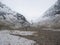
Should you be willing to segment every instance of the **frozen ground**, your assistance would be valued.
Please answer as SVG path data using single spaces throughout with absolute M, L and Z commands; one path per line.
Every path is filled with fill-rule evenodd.
M 16 31 L 3 30 L 1 30 L 0 33 L 0 45 L 35 45 L 36 42 L 32 40 L 27 39 L 27 38 L 17 36 L 11 35 L 10 36 L 11 33 L 15 34 L 18 34 L 25 35 L 23 34 L 27 35 L 27 34 L 30 35 L 31 34 L 32 36 L 33 32 L 28 31 L 30 32 L 25 32 L 23 33 L 23 31 L 19 33 L 20 32 L 16 30 Z M 18 33 L 16 33 L 16 32 L 17 32 Z

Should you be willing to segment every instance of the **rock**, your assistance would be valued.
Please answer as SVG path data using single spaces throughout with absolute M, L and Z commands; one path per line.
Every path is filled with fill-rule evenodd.
M 26 27 L 31 25 L 30 24 L 23 15 L 13 11 L 8 7 L 0 2 L 0 29 L 6 29 L 4 28 L 14 29 L 18 29 L 22 27 Z

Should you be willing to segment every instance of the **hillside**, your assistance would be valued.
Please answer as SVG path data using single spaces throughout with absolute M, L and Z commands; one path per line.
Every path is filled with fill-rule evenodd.
M 0 29 L 6 29 L 4 28 L 9 29 L 19 29 L 20 28 L 29 26 L 30 24 L 23 15 L 18 13 L 18 12 L 13 11 L 8 7 L 0 2 Z

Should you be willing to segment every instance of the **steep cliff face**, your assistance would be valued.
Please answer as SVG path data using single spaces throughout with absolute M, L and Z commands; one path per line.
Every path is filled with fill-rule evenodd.
M 5 28 L 18 29 L 22 27 L 25 27 L 31 25 L 29 23 L 24 16 L 18 13 L 13 11 L 8 7 L 0 2 L 0 28 L 5 29 Z

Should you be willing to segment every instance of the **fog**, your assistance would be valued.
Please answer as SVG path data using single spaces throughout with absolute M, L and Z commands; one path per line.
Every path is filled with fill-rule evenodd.
M 37 19 L 42 17 L 44 12 L 56 2 L 58 0 L 1 0 L 2 3 L 5 4 L 14 11 L 19 12 L 19 13 L 24 15 L 29 22 L 33 21 L 33 22 L 37 20 Z

